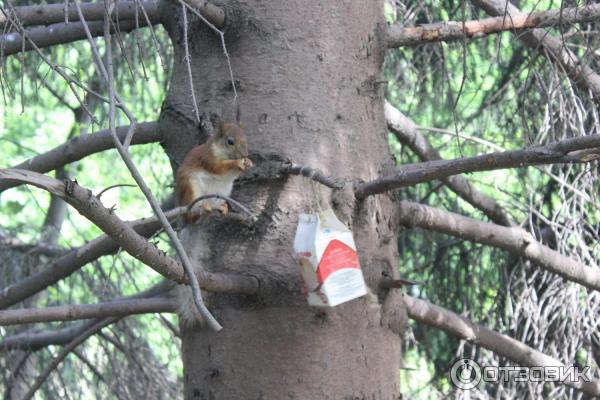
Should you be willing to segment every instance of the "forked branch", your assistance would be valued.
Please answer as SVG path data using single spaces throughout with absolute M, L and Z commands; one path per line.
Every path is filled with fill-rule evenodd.
M 423 161 L 441 160 L 442 159 L 439 153 L 419 131 L 413 121 L 408 118 L 397 109 L 386 101 L 385 104 L 385 115 L 388 128 L 402 144 L 407 146 Z M 489 219 L 498 224 L 506 226 L 512 225 L 511 219 L 507 213 L 495 199 L 480 191 L 475 187 L 462 175 L 457 175 L 440 179 L 450 189 L 474 207 L 482 211 Z
M 128 224 L 116 216 L 113 210 L 106 208 L 91 192 L 72 181 L 62 182 L 44 175 L 29 171 L 9 169 L 0 169 L 0 179 L 10 179 L 33 185 L 43 189 L 63 199 L 85 217 L 95 224 L 104 232 L 118 242 L 124 250 L 168 279 L 180 283 L 188 283 L 188 279 L 181 265 L 156 247 L 145 238 L 140 235 Z M 249 293 L 256 293 L 258 289 L 258 281 L 252 277 L 203 272 L 197 276 L 201 285 L 208 290 L 220 292 Z

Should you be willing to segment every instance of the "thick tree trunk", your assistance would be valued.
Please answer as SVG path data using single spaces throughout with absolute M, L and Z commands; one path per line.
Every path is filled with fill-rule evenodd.
M 279 282 L 278 290 L 254 297 L 209 296 L 209 307 L 225 328 L 221 333 L 182 327 L 182 336 L 186 399 L 396 399 L 399 395 L 400 337 L 383 316 L 381 303 L 385 300 L 385 293 L 379 293 L 376 286 L 381 277 L 397 275 L 396 233 L 390 227 L 393 211 L 391 200 L 381 195 L 356 205 L 350 189 L 334 193 L 300 177 L 274 179 L 268 167 L 281 158 L 320 169 L 331 175 L 352 179 L 372 179 L 392 164 L 387 145 L 380 74 L 385 48 L 382 2 L 358 0 L 316 2 L 301 0 L 245 1 L 225 2 L 228 15 L 227 41 L 251 156 L 257 167 L 240 179 L 232 195 L 255 211 L 260 220 L 250 229 L 230 223 L 212 221 L 202 226 L 190 227 L 189 252 L 208 269 L 251 274 Z M 339 218 L 352 225 L 371 295 L 331 309 L 319 309 L 306 306 L 298 267 L 292 257 L 292 246 L 299 213 L 316 209 L 318 196 L 323 208 L 332 206 Z M 192 145 L 207 138 L 198 136 L 184 53 L 182 11 L 176 7 L 162 13 L 170 16 L 165 23 L 176 49 L 173 75 L 160 123 L 166 138 L 164 145 L 175 167 Z M 201 113 L 215 112 L 230 120 L 235 115 L 232 87 L 219 38 L 190 13 L 188 35 L 196 98 Z

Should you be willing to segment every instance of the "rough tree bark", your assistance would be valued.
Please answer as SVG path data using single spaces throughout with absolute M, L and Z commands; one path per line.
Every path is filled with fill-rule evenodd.
M 309 2 L 300 0 L 213 2 L 225 8 L 228 16 L 226 37 L 251 154 L 256 167 L 238 182 L 232 196 L 251 207 L 260 218 L 251 230 L 228 222 L 211 222 L 189 228 L 188 252 L 210 270 L 267 276 L 280 283 L 279 289 L 260 296 L 209 295 L 208 304 L 225 329 L 221 332 L 182 327 L 182 338 L 186 399 L 293 399 L 357 398 L 396 399 L 399 395 L 400 338 L 388 318 L 383 319 L 382 306 L 386 293 L 377 293 L 377 282 L 384 276 L 397 276 L 396 232 L 390 227 L 395 210 L 388 195 L 374 196 L 357 205 L 350 190 L 332 192 L 301 177 L 273 179 L 269 166 L 282 159 L 316 167 L 334 176 L 371 180 L 394 164 L 388 150 L 380 74 L 386 46 L 382 2 L 348 1 Z M 308 308 L 303 297 L 300 275 L 292 255 L 292 244 L 299 213 L 315 207 L 313 192 L 322 199 L 323 208 L 332 206 L 339 217 L 353 227 L 365 274 L 373 295 L 330 309 Z M 159 123 L 167 152 L 175 169 L 191 146 L 207 138 L 198 132 L 184 52 L 182 10 L 174 4 L 161 14 L 175 47 L 173 74 Z M 196 98 L 201 113 L 217 112 L 227 119 L 234 119 L 233 91 L 219 37 L 189 12 L 189 45 Z

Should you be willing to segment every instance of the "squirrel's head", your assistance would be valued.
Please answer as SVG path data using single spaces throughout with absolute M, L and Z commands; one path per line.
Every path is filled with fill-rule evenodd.
M 246 136 L 242 128 L 237 123 L 225 123 L 220 121 L 216 124 L 214 132 L 210 139 L 212 150 L 215 157 L 228 160 L 239 159 L 248 157 L 248 152 Z

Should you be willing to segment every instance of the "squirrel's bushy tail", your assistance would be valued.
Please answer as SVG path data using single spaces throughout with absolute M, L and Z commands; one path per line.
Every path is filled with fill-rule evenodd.
M 174 290 L 175 297 L 179 305 L 177 312 L 181 325 L 188 327 L 200 326 L 204 326 L 204 320 L 196 306 L 190 286 L 181 284 L 176 286 Z M 208 242 L 204 232 L 197 230 L 192 234 L 189 227 L 181 231 L 179 235 L 181 241 L 185 249 L 192 252 L 188 255 L 192 261 L 194 268 L 200 267 L 198 261 L 209 257 Z M 203 296 L 204 302 L 207 303 L 207 297 Z
M 200 326 L 204 326 L 204 320 L 197 308 L 194 301 L 191 289 L 188 285 L 178 285 L 175 289 L 175 294 L 179 305 L 178 306 L 177 312 L 181 325 L 188 327 Z

